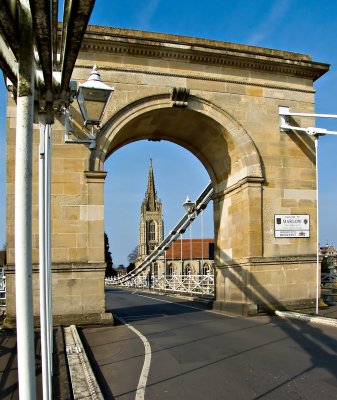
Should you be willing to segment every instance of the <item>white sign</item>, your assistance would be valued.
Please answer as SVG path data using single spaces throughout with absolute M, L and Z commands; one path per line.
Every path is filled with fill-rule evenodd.
M 303 238 L 310 237 L 310 216 L 306 214 L 307 215 L 299 215 L 290 214 L 286 215 L 275 215 L 274 217 L 275 237 L 278 238 L 284 238 L 282 237 L 288 238 L 292 237 L 297 238 Z

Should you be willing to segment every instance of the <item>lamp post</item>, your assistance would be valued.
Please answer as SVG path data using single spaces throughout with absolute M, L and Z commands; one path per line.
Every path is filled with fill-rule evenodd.
M 88 80 L 84 83 L 79 85 L 77 93 L 75 95 L 82 115 L 84 127 L 91 127 L 90 133 L 87 139 L 75 138 L 69 138 L 69 135 L 73 134 L 72 125 L 70 120 L 71 118 L 69 110 L 66 110 L 65 133 L 65 143 L 81 143 L 83 144 L 88 143 L 90 149 L 95 149 L 96 145 L 96 135 L 98 131 L 111 96 L 114 91 L 114 88 L 109 86 L 102 82 L 99 71 L 95 64 L 90 74 Z
M 196 216 L 196 203 L 190 200 L 188 196 L 187 197 L 184 203 L 183 202 L 183 206 L 187 214 L 189 219 L 194 219 Z M 193 257 L 192 250 L 192 224 L 190 224 L 190 258 L 192 263 L 192 255 Z
M 85 126 L 90 125 L 95 126 L 99 126 L 101 122 L 106 109 L 107 105 L 114 90 L 114 88 L 107 85 L 101 81 L 100 74 L 96 65 L 94 65 L 92 72 L 91 72 L 87 81 L 79 86 L 77 97 L 77 101 L 79 105 L 83 118 Z
M 39 116 L 40 130 L 39 190 L 39 231 L 40 287 L 40 315 L 41 337 L 42 382 L 43 394 L 44 399 L 48 400 L 52 398 L 52 340 L 53 334 L 51 305 L 52 301 L 51 284 L 51 234 L 50 230 L 51 224 L 50 208 L 51 154 L 50 150 L 51 142 L 51 124 L 46 122 L 46 116 L 41 112 Z M 84 121 L 84 126 L 91 125 L 91 135 L 86 139 L 69 139 L 70 129 L 70 123 L 68 117 L 70 111 L 66 110 L 65 131 L 66 129 L 66 142 L 79 143 L 88 143 L 91 149 L 95 148 L 95 144 L 96 138 L 94 130 L 94 126 L 99 126 L 112 93 L 114 89 L 101 82 L 100 75 L 97 66 L 94 67 L 87 81 L 83 84 L 79 86 L 77 93 L 72 93 L 76 96 Z
M 190 200 L 188 196 L 187 197 L 184 203 L 183 202 L 183 206 L 186 212 L 187 213 L 189 218 L 195 218 L 196 210 L 196 203 Z

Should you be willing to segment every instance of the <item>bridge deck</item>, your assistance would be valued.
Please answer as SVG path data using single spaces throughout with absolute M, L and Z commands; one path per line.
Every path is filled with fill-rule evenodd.
M 98 327 L 84 328 L 81 332 L 81 337 L 88 356 L 100 385 L 103 393 L 108 394 L 112 394 L 112 382 L 120 381 L 121 385 L 126 385 L 128 376 L 123 373 L 123 379 L 119 379 L 118 374 L 111 364 L 104 366 L 97 362 L 104 355 L 105 360 L 111 359 L 119 353 L 122 341 L 127 341 L 132 344 L 129 348 L 130 353 L 138 354 L 135 349 L 136 343 L 136 335 L 125 327 L 121 326 L 110 326 L 108 327 Z M 16 346 L 16 338 L 15 331 L 0 329 L 0 398 L 4 400 L 15 399 L 19 399 L 18 386 Z M 35 340 L 37 368 L 36 374 L 37 390 L 37 398 L 42 399 L 41 380 L 40 349 L 39 339 L 37 335 Z M 324 317 L 337 319 L 337 304 L 320 310 L 319 315 Z M 141 357 L 134 357 L 134 369 L 141 369 Z M 102 343 L 109 343 L 109 346 L 103 346 Z M 58 398 L 65 398 L 60 394 Z M 134 398 L 134 394 L 129 398 Z

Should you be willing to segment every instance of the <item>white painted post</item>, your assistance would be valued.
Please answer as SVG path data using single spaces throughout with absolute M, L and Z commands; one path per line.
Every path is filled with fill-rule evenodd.
M 201 257 L 202 255 L 201 269 L 200 274 L 204 275 L 203 274 L 204 260 L 204 235 L 203 218 L 203 213 L 204 211 L 202 209 L 201 214 L 201 237 L 202 241 L 201 246 L 202 251 Z
M 316 228 L 317 232 L 316 249 L 316 311 L 315 309 L 317 316 L 319 313 L 319 308 L 320 286 L 320 277 L 319 254 L 319 194 L 318 165 L 318 140 L 319 136 L 317 134 L 315 137 L 315 151 L 316 173 L 316 208 L 317 206 L 316 213 L 316 224 L 317 224 Z
M 48 340 L 49 382 L 50 389 L 52 386 L 53 364 L 52 362 L 53 346 L 53 332 L 52 309 L 52 282 L 51 259 L 51 142 L 52 126 L 49 124 L 45 125 L 47 129 L 45 137 L 45 177 L 46 181 L 45 186 L 46 190 L 45 203 L 45 210 L 46 214 L 45 218 L 46 226 L 46 257 L 47 279 L 47 312 Z M 52 398 L 52 388 L 50 391 L 50 398 Z
M 34 340 L 33 317 L 32 274 L 32 125 L 33 103 L 32 96 L 26 96 L 17 98 L 16 166 L 15 175 L 15 270 L 16 292 L 16 314 L 17 336 L 18 360 L 19 389 L 20 397 L 28 400 L 35 399 L 35 361 Z
M 16 302 L 17 347 L 19 394 L 20 399 L 31 400 L 36 400 L 35 363 L 34 334 L 33 319 L 32 270 L 32 146 L 33 124 L 34 90 L 34 75 L 32 23 L 29 0 L 20 0 L 19 4 L 20 38 L 20 46 L 18 68 L 18 84 L 16 134 L 15 186 L 15 268 Z
M 181 270 L 180 275 L 183 275 L 183 268 L 182 253 L 182 234 L 180 234 L 180 268 Z
M 51 126 L 45 122 L 45 114 L 39 113 L 40 133 L 40 138 L 39 181 L 39 259 L 40 271 L 39 275 L 40 291 L 40 323 L 41 345 L 42 371 L 42 380 L 43 398 L 47 400 L 52 400 L 52 337 L 53 333 L 51 319 L 51 296 L 50 249 L 50 134 Z
M 45 180 L 45 145 L 46 125 L 44 115 L 40 113 L 39 117 L 40 129 L 39 168 L 39 276 L 40 298 L 40 324 L 41 346 L 42 376 L 42 382 L 43 398 L 49 400 L 50 398 L 50 391 L 48 375 L 49 375 L 48 366 L 48 346 L 47 307 L 47 287 L 46 283 L 47 279 L 46 262 L 46 232 L 45 227 L 46 223 L 45 218 L 45 199 L 46 195 Z

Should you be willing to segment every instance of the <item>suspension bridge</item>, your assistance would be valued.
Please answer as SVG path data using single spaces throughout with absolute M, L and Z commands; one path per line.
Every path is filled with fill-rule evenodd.
M 184 275 L 180 275 L 174 274 L 170 276 L 164 274 L 161 276 L 149 275 L 148 271 L 150 271 L 152 263 L 161 258 L 170 247 L 186 230 L 203 211 L 211 200 L 214 191 L 210 181 L 194 202 L 188 200 L 187 202 L 192 207 L 187 207 L 186 212 L 176 225 L 155 249 L 134 269 L 125 275 L 117 277 L 105 279 L 105 286 L 121 286 L 128 287 L 141 288 L 150 287 L 155 290 L 170 292 L 184 293 L 200 295 L 214 295 L 214 274 L 212 270 L 208 270 L 207 274 L 199 275 L 194 275 L 190 274 Z

